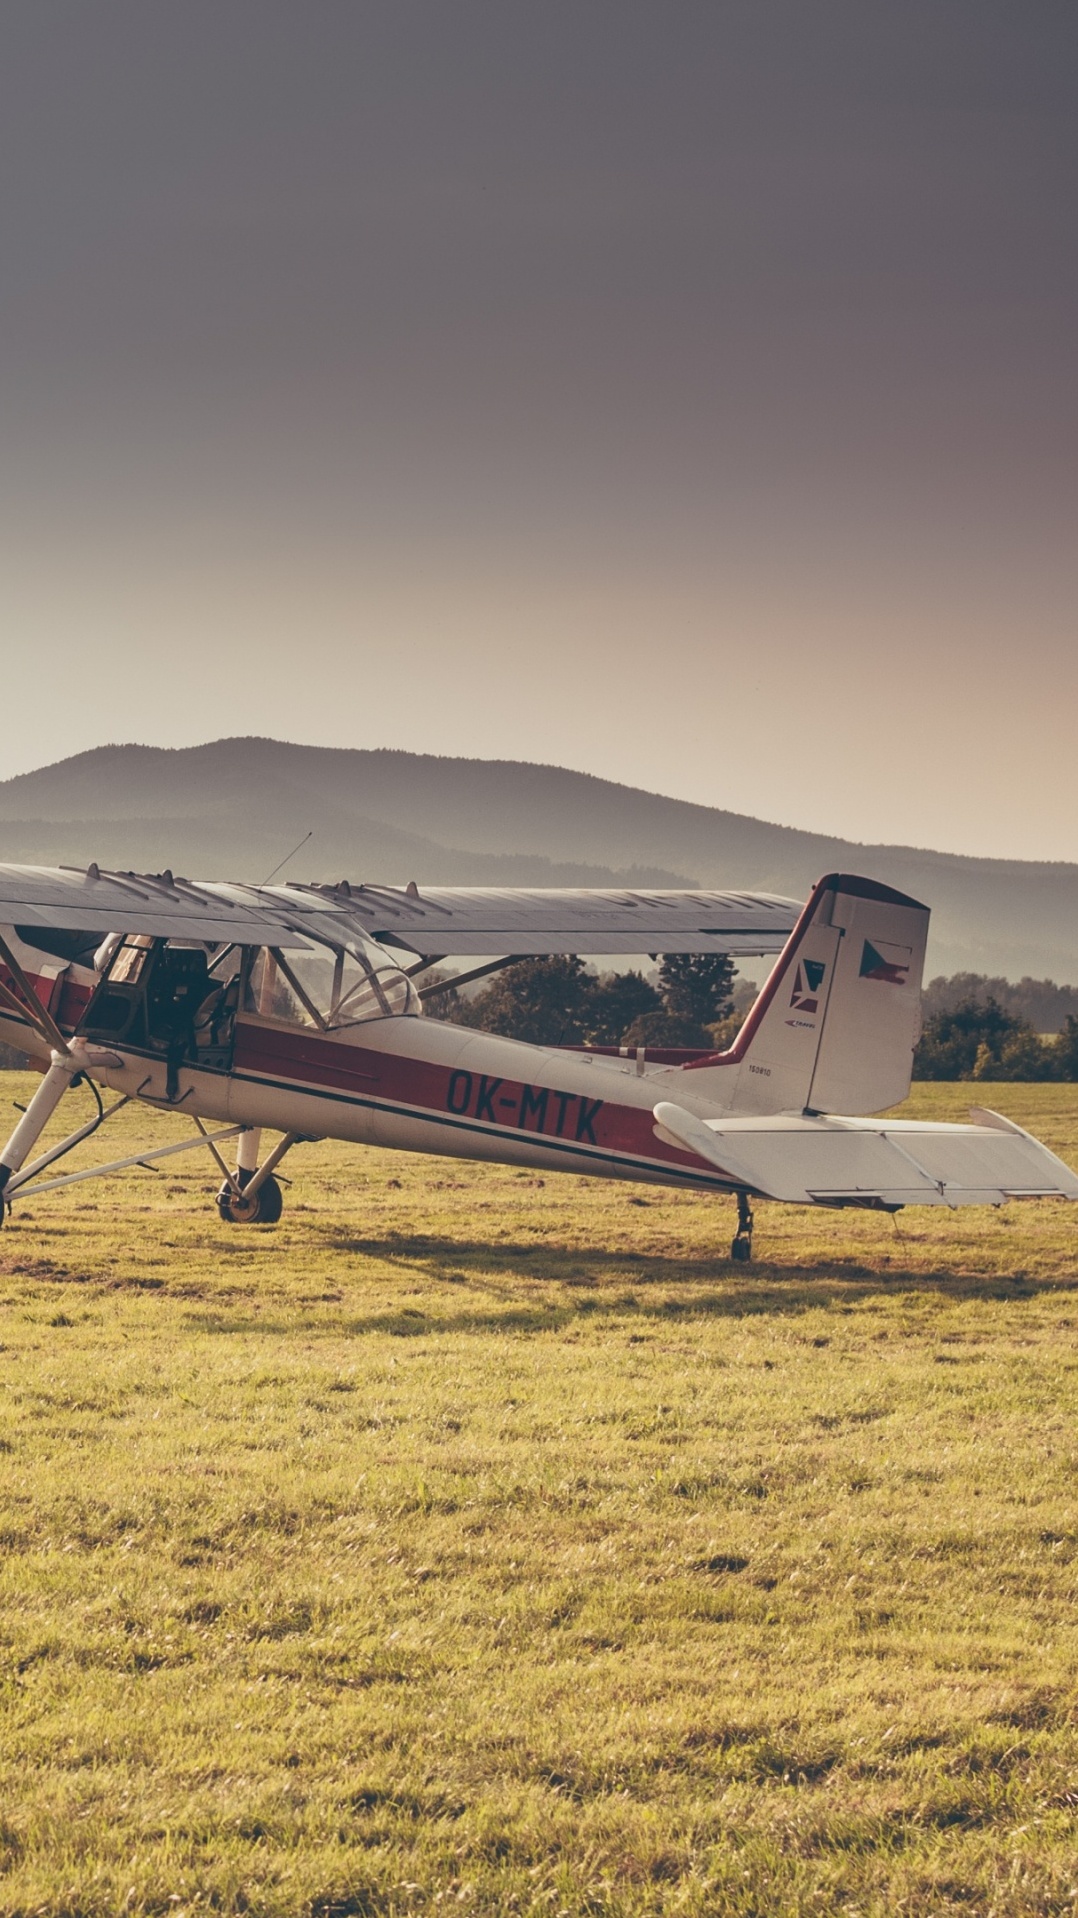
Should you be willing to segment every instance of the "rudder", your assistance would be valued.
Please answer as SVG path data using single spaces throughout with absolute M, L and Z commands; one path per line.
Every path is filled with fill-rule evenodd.
M 929 908 L 882 883 L 852 875 L 830 874 L 817 883 L 796 926 L 729 1053 L 684 1067 L 686 1088 L 744 1114 L 803 1111 L 867 1114 L 884 1110 L 908 1095 L 914 1050 L 920 1030 L 920 1000 Z

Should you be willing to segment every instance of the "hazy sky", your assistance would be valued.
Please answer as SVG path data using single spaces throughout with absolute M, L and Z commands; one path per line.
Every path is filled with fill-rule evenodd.
M 0 619 L 3 635 L 0 777 L 112 739 L 178 745 L 235 733 L 554 762 L 805 827 L 1008 856 L 1078 858 L 1078 544 L 1074 519 L 1078 332 L 1078 9 L 1064 0 L 272 0 L 7 0 L 0 18 Z

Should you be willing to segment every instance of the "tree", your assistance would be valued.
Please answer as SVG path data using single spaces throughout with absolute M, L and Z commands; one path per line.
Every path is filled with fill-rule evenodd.
M 471 1001 L 462 998 L 447 1014 L 458 1023 L 539 1044 L 644 1045 L 711 1049 L 713 1042 L 707 1026 L 730 1011 L 733 964 L 727 955 L 711 953 L 703 955 L 667 955 L 659 973 L 659 991 L 637 971 L 593 977 L 578 957 L 556 956 L 517 961 Z M 448 994 L 431 999 L 431 1007 Z
M 745 1022 L 745 1014 L 736 1008 L 722 1020 L 711 1023 L 708 1029 L 710 1042 L 715 1051 L 722 1052 L 732 1048 Z
M 958 1080 L 971 1078 L 983 1045 L 983 1060 L 996 1059 L 1005 1040 L 1018 1030 L 1018 1020 L 1004 1012 L 993 998 L 983 1002 L 969 997 L 956 1007 L 933 1014 L 926 1021 L 914 1057 L 914 1076 L 919 1079 L 938 1080 Z
M 1038 1080 L 1061 1077 L 1061 1046 L 1045 1044 L 1023 1019 L 1005 1011 L 995 999 L 965 999 L 947 1013 L 936 1013 L 925 1020 L 925 1028 L 913 1059 L 913 1077 L 922 1080 L 968 1080 L 972 1078 L 1008 1078 L 1012 1080 Z
M 594 1045 L 621 1045 L 633 1023 L 646 1015 L 662 1010 L 659 992 L 638 971 L 603 975 L 593 983 L 589 997 L 585 1037 L 588 1043 Z
M 1016 984 L 1002 977 L 963 972 L 946 977 L 936 977 L 924 987 L 922 996 L 923 1010 L 926 1018 L 974 1000 L 982 1004 L 993 998 L 1006 1014 L 1014 1015 L 1040 1034 L 1058 1033 L 1069 1015 L 1078 1015 L 1078 987 L 1024 977 Z
M 1078 1081 L 1078 1018 L 1073 1013 L 1066 1017 L 1054 1048 L 1058 1076 L 1064 1080 Z
M 710 1030 L 687 1018 L 670 1013 L 663 1007 L 637 1018 L 625 1033 L 624 1044 L 649 1048 L 664 1048 L 710 1050 L 715 1049 Z
M 659 971 L 659 986 L 665 1007 L 671 1017 L 686 1019 L 703 1028 L 725 1017 L 733 1008 L 734 963 L 728 954 L 716 952 L 698 954 L 668 954 L 663 957 Z
M 456 1016 L 459 1023 L 536 1044 L 549 1045 L 580 1043 L 587 1025 L 593 982 L 579 957 L 558 955 L 521 960 L 496 977 L 482 993 L 463 1003 Z
M 1004 1041 L 997 1055 L 993 1056 L 982 1042 L 972 1073 L 973 1078 L 1034 1082 L 1048 1081 L 1060 1077 L 1058 1048 L 1051 1040 L 1045 1041 L 1029 1027 L 1024 1025 Z
M 710 1048 L 713 1042 L 709 1027 L 725 1018 L 732 1010 L 734 967 L 731 956 L 718 952 L 701 954 L 666 954 L 659 969 L 659 987 L 662 997 L 662 1010 L 649 1011 L 636 1019 L 626 1034 L 626 1042 L 659 1047 L 689 1047 Z
M 422 1002 L 425 1015 L 441 1022 L 460 1023 L 462 1009 L 466 1003 L 458 990 L 450 983 L 446 983 L 443 990 L 432 994 Z M 452 975 L 432 967 L 417 983 L 425 987 L 451 981 Z

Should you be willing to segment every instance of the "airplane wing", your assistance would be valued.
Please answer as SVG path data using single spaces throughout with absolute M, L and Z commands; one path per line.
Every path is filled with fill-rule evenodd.
M 274 895 L 257 892 L 254 888 L 193 885 L 168 873 L 150 876 L 103 872 L 95 866 L 79 869 L 0 865 L 0 923 L 22 928 L 102 935 L 112 932 L 131 932 L 175 939 L 308 948 L 311 943 L 299 928 L 303 909 L 298 900 L 284 907 Z
M 624 889 L 466 888 L 354 885 L 333 890 L 333 898 L 347 905 L 369 936 L 424 956 L 459 956 L 662 953 L 715 951 L 752 956 L 779 952 L 797 921 L 801 904 L 772 894 L 697 890 L 659 891 Z M 307 892 L 315 889 L 284 887 L 276 896 Z
M 1052 1196 L 1078 1200 L 1078 1175 L 1029 1134 L 1000 1115 L 973 1107 L 971 1125 L 821 1116 L 777 1115 L 757 1118 L 704 1120 L 671 1102 L 661 1102 L 653 1108 L 660 1138 L 692 1151 L 730 1175 L 731 1184 L 785 1202 L 887 1206 L 997 1204 L 1013 1198 Z
M 176 939 L 304 948 L 320 940 L 344 941 L 357 933 L 422 956 L 517 955 L 717 951 L 748 955 L 779 952 L 798 917 L 799 903 L 771 895 L 694 891 L 653 892 L 577 889 L 425 888 L 354 884 L 258 886 L 192 882 L 167 872 L 153 875 L 77 869 L 0 865 L 0 924 L 99 935 L 123 930 Z

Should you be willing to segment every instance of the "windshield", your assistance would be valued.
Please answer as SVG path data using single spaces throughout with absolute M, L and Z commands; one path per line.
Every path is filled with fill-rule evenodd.
M 354 942 L 346 948 L 334 950 L 273 952 L 261 950 L 249 975 L 246 998 L 247 1010 L 315 1029 L 340 1029 L 374 1019 L 420 1013 L 421 1005 L 415 987 L 383 948 L 369 942 Z

